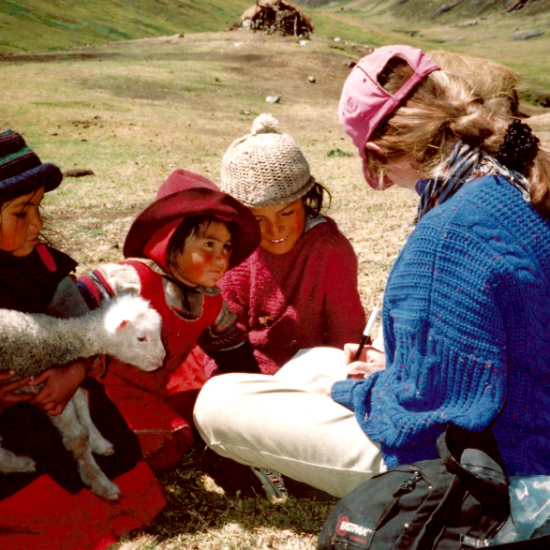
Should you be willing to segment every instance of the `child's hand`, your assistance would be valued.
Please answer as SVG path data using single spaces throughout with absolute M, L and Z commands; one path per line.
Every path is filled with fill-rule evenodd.
M 2 383 L 0 386 L 0 413 L 15 403 L 26 401 L 30 400 L 34 395 L 31 393 L 12 393 L 16 390 L 30 383 L 34 378 L 31 376 L 19 379 L 12 382 Z M 4 382 L 11 379 L 15 373 L 12 371 L 0 371 L 0 382 Z
M 50 368 L 35 378 L 31 385 L 36 385 L 43 382 L 46 384 L 39 393 L 32 398 L 32 403 L 35 404 L 44 411 L 53 416 L 61 414 L 67 404 L 86 377 L 88 365 L 88 360 L 80 359 L 71 363 L 66 366 Z
M 345 344 L 344 349 L 345 361 L 349 368 L 348 373 L 351 378 L 364 379 L 371 373 L 385 369 L 385 354 L 371 346 L 365 346 L 358 361 L 352 361 L 358 349 L 359 344 Z

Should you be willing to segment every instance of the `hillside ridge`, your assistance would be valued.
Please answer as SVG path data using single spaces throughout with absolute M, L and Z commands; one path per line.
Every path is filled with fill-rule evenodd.
M 122 0 L 88 0 L 84 3 L 77 0 L 51 0 L 47 2 L 40 0 L 1 0 L 0 5 L 0 54 L 29 52 L 45 50 L 56 50 L 116 41 L 147 38 L 191 32 L 220 31 L 230 26 L 249 4 L 249 0 L 203 0 L 196 2 L 185 0 L 133 0 L 129 3 Z
M 296 3 L 301 6 L 317 8 L 338 5 L 342 10 L 346 7 L 357 8 L 364 11 L 377 11 L 381 9 L 388 9 L 397 17 L 408 18 L 412 16 L 415 20 L 445 18 L 451 17 L 462 19 L 472 17 L 479 17 L 499 14 L 518 13 L 525 15 L 534 15 L 550 12 L 550 0 L 413 0 L 397 0 L 381 1 L 366 0 L 359 2 L 351 0 L 342 2 L 334 2 L 334 0 L 297 0 Z

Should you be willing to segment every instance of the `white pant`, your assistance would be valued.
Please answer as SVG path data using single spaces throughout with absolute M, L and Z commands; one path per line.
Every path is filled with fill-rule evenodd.
M 337 497 L 343 496 L 371 477 L 386 470 L 379 445 L 369 440 L 358 424 L 353 412 L 335 402 L 329 397 L 305 391 L 298 386 L 316 373 L 332 374 L 334 378 L 343 379 L 346 373 L 342 351 L 331 348 L 316 348 L 298 354 L 274 376 L 233 373 L 216 377 L 208 381 L 199 394 L 194 413 L 196 426 L 207 444 L 219 454 L 243 464 L 276 471 L 317 488 Z

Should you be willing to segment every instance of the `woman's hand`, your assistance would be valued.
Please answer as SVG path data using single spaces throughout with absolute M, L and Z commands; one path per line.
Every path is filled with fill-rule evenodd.
M 359 347 L 359 344 L 345 344 L 344 349 L 345 361 L 349 368 L 348 371 L 350 378 L 364 379 L 374 372 L 386 369 L 385 368 L 385 354 L 371 346 L 366 346 L 363 350 L 358 360 L 354 362 L 354 357 Z
M 50 368 L 42 373 L 32 381 L 31 385 L 34 386 L 41 383 L 45 383 L 44 387 L 33 398 L 31 402 L 50 415 L 55 416 L 61 414 L 67 404 L 86 377 L 89 364 L 89 359 L 79 359 L 65 366 Z
M 12 382 L 6 382 L 14 376 L 14 371 L 0 371 L 0 391 L 0 413 L 15 403 L 26 401 L 28 401 L 33 397 L 33 393 L 12 393 L 16 390 L 29 384 L 34 378 L 30 376 L 16 380 Z

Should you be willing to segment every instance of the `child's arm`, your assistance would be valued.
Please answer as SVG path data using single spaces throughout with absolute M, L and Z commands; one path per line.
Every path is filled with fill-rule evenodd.
M 222 290 L 222 297 L 227 306 L 230 311 L 236 314 L 238 326 L 247 333 L 250 329 L 250 322 L 249 317 L 250 313 L 250 282 L 251 276 L 249 270 L 240 266 L 225 273 L 218 285 Z
M 53 298 L 46 311 L 48 315 L 60 318 L 78 317 L 87 313 L 89 309 L 79 291 L 72 277 L 68 276 L 59 283 Z
M 220 313 L 214 324 L 203 332 L 197 342 L 210 357 L 216 361 L 219 371 L 223 373 L 242 372 L 259 373 L 260 370 L 247 335 L 237 324 L 236 316 L 224 302 Z
M 341 348 L 347 343 L 359 342 L 366 324 L 366 316 L 359 296 L 357 275 L 358 269 L 357 257 L 349 241 L 343 239 L 338 247 L 327 247 L 328 260 L 326 266 L 324 295 L 324 344 Z
M 104 300 L 108 300 L 121 293 L 136 295 L 141 295 L 141 284 L 139 276 L 135 268 L 129 265 L 109 264 L 104 264 L 99 267 L 88 274 L 78 278 L 76 285 L 88 308 L 93 309 L 100 307 Z

